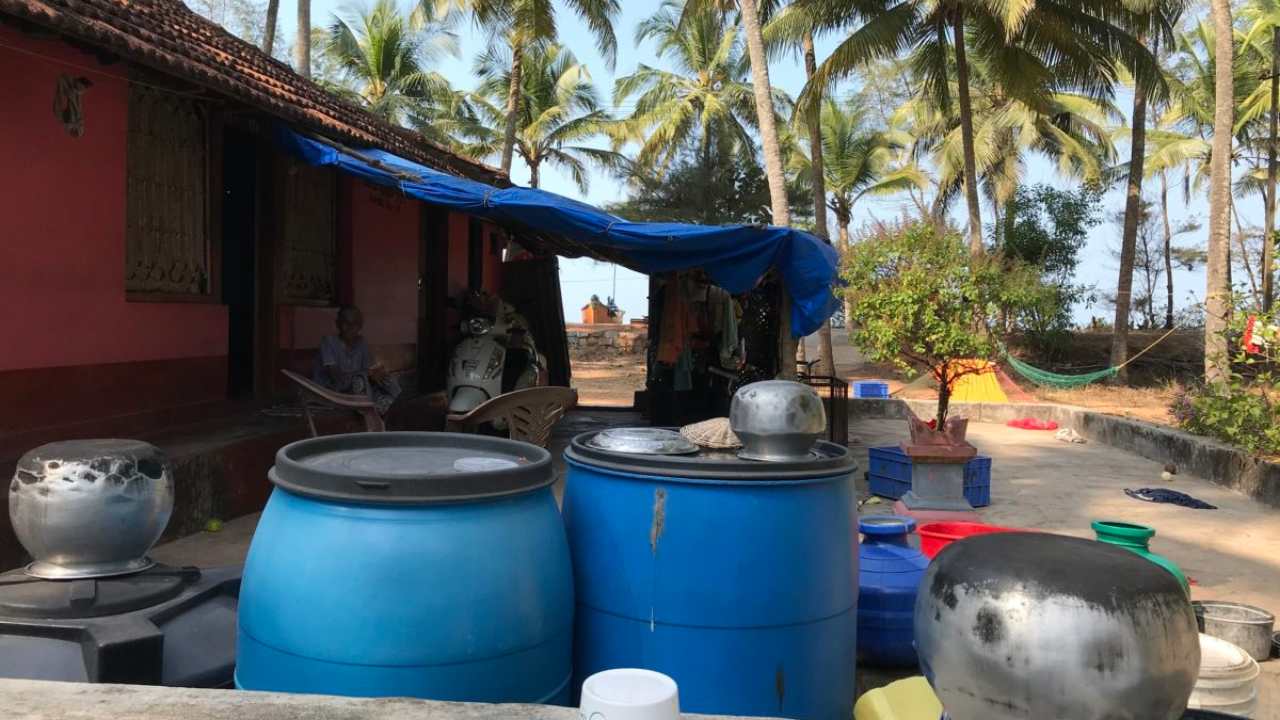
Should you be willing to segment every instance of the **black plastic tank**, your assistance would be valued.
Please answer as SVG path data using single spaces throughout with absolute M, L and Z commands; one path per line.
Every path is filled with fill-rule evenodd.
M 19 569 L 0 575 L 0 677 L 43 680 L 217 688 L 232 686 L 235 657 L 236 621 L 242 566 L 203 569 L 157 565 L 138 573 L 111 577 L 56 580 L 36 578 Z

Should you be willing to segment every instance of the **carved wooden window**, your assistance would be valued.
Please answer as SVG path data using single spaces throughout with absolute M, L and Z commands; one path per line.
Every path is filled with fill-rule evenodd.
M 134 85 L 130 88 L 127 146 L 126 255 L 126 290 L 130 293 L 198 297 L 211 294 L 211 255 L 209 238 L 207 110 L 197 101 L 170 92 Z
M 279 270 L 282 301 L 286 303 L 336 305 L 336 211 L 337 177 L 332 169 L 314 167 L 289 157 L 276 165 L 282 170 L 278 186 L 282 193 L 281 214 L 283 249 Z

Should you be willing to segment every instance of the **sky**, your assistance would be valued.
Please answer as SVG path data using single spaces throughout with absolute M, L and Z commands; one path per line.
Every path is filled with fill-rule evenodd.
M 650 43 L 636 47 L 633 34 L 638 23 L 657 9 L 658 0 L 624 0 L 622 12 L 615 26 L 619 46 L 616 67 L 610 68 L 596 49 L 594 39 L 574 13 L 557 2 L 560 39 L 586 65 L 603 98 L 610 107 L 614 78 L 632 73 L 640 63 L 662 66 Z M 580 309 L 594 293 L 604 299 L 612 294 L 629 319 L 643 317 L 647 312 L 647 278 L 639 273 L 586 259 L 560 259 L 561 281 L 566 320 L 573 321 L 580 316 Z M 1112 255 L 1121 231 L 1110 217 L 1123 207 L 1123 192 L 1117 188 L 1103 197 L 1103 222 L 1093 230 L 1081 255 L 1076 282 L 1096 287 L 1098 296 L 1115 290 L 1118 262 Z M 600 206 L 626 197 L 624 182 L 593 171 L 587 193 L 583 195 L 565 172 L 543 167 L 541 188 Z M 485 46 L 489 39 L 469 22 L 458 29 L 460 56 L 443 58 L 436 67 L 457 87 L 470 88 L 476 85 L 471 61 Z M 1192 219 L 1202 223 L 1201 231 L 1174 241 L 1181 244 L 1202 243 L 1207 235 L 1207 202 L 1202 193 L 1185 203 L 1180 189 L 1170 192 L 1171 222 L 1175 226 Z M 871 221 L 895 219 L 911 208 L 908 198 L 904 197 L 864 198 L 855 207 L 853 229 Z M 795 97 L 804 85 L 803 67 L 798 57 L 774 59 L 770 67 L 771 83 Z M 1199 302 L 1204 292 L 1204 270 L 1191 271 L 1175 270 L 1175 305 L 1179 308 Z M 1051 163 L 1041 158 L 1031 158 L 1024 181 L 1029 184 L 1045 183 L 1058 187 L 1072 187 L 1076 183 L 1057 174 Z M 355 7 L 347 0 L 312 0 L 312 25 L 327 26 L 335 13 Z M 1109 320 L 1114 310 L 1098 303 L 1092 307 L 1077 306 L 1073 315 L 1077 324 L 1086 325 L 1092 316 Z M 1240 202 L 1238 209 L 1245 224 L 1261 225 L 1262 203 L 1254 196 Z M 294 5 L 287 0 L 281 4 L 279 25 L 285 37 L 293 36 Z M 517 155 L 513 163 L 512 179 L 521 185 L 528 182 L 528 171 Z M 818 38 L 817 47 L 819 62 L 835 47 L 835 38 Z M 1115 104 L 1127 110 L 1133 102 L 1130 94 L 1120 90 Z M 957 203 L 952 215 L 958 226 L 963 227 L 963 203 Z M 1128 159 L 1128 143 L 1118 142 L 1119 157 Z M 1155 200 L 1153 181 L 1147 184 L 1148 199 Z M 983 206 L 984 220 L 990 222 L 989 207 Z M 1163 280 L 1157 298 L 1163 298 Z M 836 90 L 848 92 L 852 86 Z

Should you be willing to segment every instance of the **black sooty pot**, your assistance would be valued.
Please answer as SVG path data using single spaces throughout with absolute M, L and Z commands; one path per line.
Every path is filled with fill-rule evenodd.
M 921 583 L 915 608 L 914 627 L 921 667 L 952 720 L 1044 719 L 1099 720 L 1174 720 L 1182 716 L 1199 670 L 1200 652 L 1194 611 L 1178 581 L 1166 570 L 1122 548 L 1093 541 L 1042 533 L 1004 533 L 974 537 L 950 544 L 931 563 Z

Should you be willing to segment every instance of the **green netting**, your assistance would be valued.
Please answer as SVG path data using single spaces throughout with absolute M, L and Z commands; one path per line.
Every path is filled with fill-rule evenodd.
M 1083 386 L 1114 375 L 1118 372 L 1119 367 L 1109 367 L 1102 370 L 1076 375 L 1067 375 L 1050 372 L 1036 368 L 1018 359 L 1010 354 L 1006 353 L 1006 362 L 1021 376 L 1034 383 L 1041 385 L 1069 389 Z

